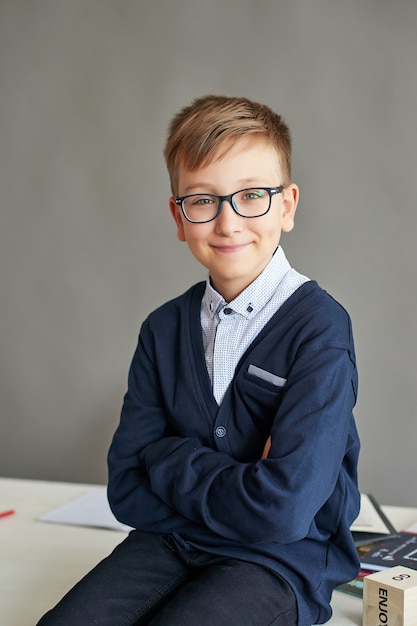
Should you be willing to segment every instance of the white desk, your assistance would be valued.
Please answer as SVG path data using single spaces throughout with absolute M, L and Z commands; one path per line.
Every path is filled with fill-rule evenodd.
M 38 516 L 87 492 L 93 485 L 87 485 L 12 479 L 0 479 L 0 510 L 15 509 L 16 515 L 0 519 L 0 625 L 5 626 L 34 626 L 39 618 L 61 598 L 67 590 L 114 548 L 125 536 L 124 532 L 53 524 L 37 521 Z M 335 591 L 332 603 L 334 615 L 328 624 L 332 626 L 362 626 L 362 603 L 360 599 Z M 385 511 L 400 529 L 417 522 L 417 509 L 392 507 L 384 507 Z

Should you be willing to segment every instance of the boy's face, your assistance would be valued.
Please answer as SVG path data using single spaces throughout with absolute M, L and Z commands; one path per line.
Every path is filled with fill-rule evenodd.
M 280 241 L 281 232 L 291 231 L 294 225 L 294 217 L 298 200 L 298 187 L 292 183 L 280 194 L 272 195 L 269 213 L 255 218 L 245 218 L 237 214 L 228 202 L 224 200 L 220 214 L 210 222 L 199 224 L 187 222 L 174 198 L 170 198 L 170 209 L 178 228 L 177 235 L 179 240 L 187 243 L 194 257 L 208 269 L 214 288 L 229 302 L 239 295 L 244 289 L 256 279 L 269 262 Z M 273 148 L 264 142 L 248 143 L 241 139 L 219 160 L 192 172 L 180 167 L 178 173 L 178 196 L 200 193 L 227 195 L 244 188 L 269 187 L 278 187 L 283 181 L 277 154 Z

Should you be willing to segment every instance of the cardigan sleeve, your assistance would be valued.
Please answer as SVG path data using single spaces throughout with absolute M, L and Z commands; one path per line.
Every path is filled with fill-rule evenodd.
M 159 384 L 154 362 L 149 350 L 149 341 L 146 341 L 146 325 L 144 323 L 129 372 L 127 392 L 124 399 L 119 426 L 114 434 L 108 455 L 108 467 L 109 475 L 107 492 L 110 506 L 117 519 L 123 523 L 142 530 L 163 533 L 182 526 L 187 522 L 173 506 L 165 502 L 153 491 L 144 465 L 140 462 L 139 454 L 143 447 L 171 433 L 164 411 L 158 399 L 160 395 Z
M 254 543 L 271 541 L 286 544 L 306 537 L 319 538 L 320 529 L 315 527 L 315 517 L 332 495 L 338 481 L 343 483 L 341 489 L 356 496 L 357 489 L 348 469 L 349 450 L 358 444 L 353 429 L 352 408 L 355 402 L 355 365 L 348 350 L 338 348 L 304 350 L 292 366 L 283 400 L 275 416 L 271 431 L 272 445 L 267 459 L 252 463 L 240 463 L 227 454 L 202 445 L 198 439 L 167 437 L 146 446 L 140 454 L 140 459 L 146 469 L 152 491 L 167 505 L 185 517 L 207 527 L 220 536 L 236 541 Z M 356 506 L 352 505 L 352 522 L 357 512 Z

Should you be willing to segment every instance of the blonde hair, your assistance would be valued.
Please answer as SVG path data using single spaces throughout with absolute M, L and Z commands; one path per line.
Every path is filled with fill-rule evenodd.
M 218 95 L 208 95 L 196 99 L 188 106 L 181 109 L 173 118 L 169 126 L 164 154 L 170 178 L 172 192 L 175 196 L 178 192 L 177 185 L 178 169 L 180 165 L 192 172 L 222 157 L 232 146 L 234 140 L 245 138 L 249 141 L 262 140 L 271 146 L 276 150 L 284 180 L 282 182 L 286 187 L 291 181 L 291 140 L 289 128 L 281 117 L 266 106 L 243 97 L 230 97 Z

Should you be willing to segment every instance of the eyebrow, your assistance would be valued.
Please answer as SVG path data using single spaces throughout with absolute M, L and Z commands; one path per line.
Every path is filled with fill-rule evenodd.
M 270 183 L 265 180 L 260 181 L 260 179 L 247 178 L 237 181 L 236 185 L 240 185 L 236 191 L 248 188 L 255 188 L 265 186 L 271 186 Z M 186 187 L 182 195 L 186 195 L 194 193 L 205 193 L 196 190 L 204 189 L 205 192 L 210 193 L 217 195 L 214 191 L 208 191 L 214 187 L 208 183 L 200 183 L 198 182 Z

